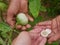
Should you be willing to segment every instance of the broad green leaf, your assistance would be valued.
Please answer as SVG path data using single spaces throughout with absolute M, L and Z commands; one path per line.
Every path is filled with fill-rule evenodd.
M 5 3 L 1 2 L 0 3 L 0 9 L 1 11 L 5 11 L 7 9 L 7 5 Z
M 29 0 L 29 9 L 34 18 L 36 18 L 38 16 L 40 8 L 41 5 L 40 0 Z
M 3 22 L 0 22 L 0 31 L 5 32 L 9 32 L 11 30 L 10 26 Z

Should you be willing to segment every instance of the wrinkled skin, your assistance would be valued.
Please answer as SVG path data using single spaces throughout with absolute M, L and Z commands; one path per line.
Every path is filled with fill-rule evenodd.
M 45 45 L 47 40 L 47 38 L 42 37 L 40 34 L 40 32 L 43 30 L 40 28 L 36 28 L 38 29 L 34 29 L 29 32 L 24 31 L 19 34 L 18 37 L 17 37 L 13 40 L 12 45 Z
M 60 16 L 57 17 L 50 21 L 40 22 L 37 24 L 36 25 L 34 28 L 42 27 L 43 28 L 45 29 L 48 28 L 52 30 L 52 32 L 48 37 L 48 42 L 51 43 L 54 41 L 56 41 L 60 39 Z M 46 28 L 44 28 L 44 27 L 45 27 Z
M 53 41 L 56 41 L 56 40 L 60 39 L 60 35 L 59 34 L 60 34 L 60 16 L 57 17 L 58 17 L 52 20 L 52 21 L 45 21 L 45 22 L 41 22 L 37 24 L 32 31 L 29 32 L 23 32 L 21 34 L 19 34 L 19 36 L 16 39 L 14 39 L 14 41 L 12 42 L 12 45 L 21 45 L 21 43 L 23 43 L 23 45 L 45 45 L 46 42 L 46 38 L 44 38 L 40 36 L 40 32 L 42 29 L 50 28 L 52 30 L 52 33 L 48 36 L 49 39 L 48 40 L 49 43 L 53 42 Z M 33 21 L 33 19 L 28 15 L 28 6 L 27 6 L 28 0 L 11 0 L 7 13 L 7 22 L 13 28 L 16 22 L 15 17 L 17 13 L 19 13 L 22 12 L 25 13 L 28 18 L 30 21 Z M 24 30 L 28 27 L 29 28 L 28 26 L 26 27 L 25 26 L 22 27 L 21 25 L 18 25 L 16 27 L 20 29 L 20 28 Z M 37 30 L 37 29 L 39 29 Z M 36 28 L 37 28 L 37 29 Z M 44 40 L 44 41 L 43 41 Z M 44 43 L 43 43 L 44 42 Z
M 12 45 L 31 45 L 31 38 L 28 32 L 25 31 L 21 32 L 18 36 L 18 37 L 13 40 Z
M 59 22 L 60 21 L 60 16 L 56 17 L 55 19 L 49 21 L 45 21 L 45 22 L 40 22 L 37 24 L 36 25 L 33 30 L 30 31 L 26 33 L 29 33 L 28 35 L 30 35 L 28 36 L 24 33 L 23 34 L 26 35 L 26 39 L 28 39 L 29 41 L 26 41 L 27 42 L 26 45 L 45 45 L 46 42 L 47 40 L 47 38 L 45 38 L 40 35 L 40 33 L 43 30 L 47 28 L 51 29 L 52 33 L 48 36 L 48 41 L 49 43 L 52 43 L 52 42 L 57 40 L 60 39 L 60 30 L 59 29 L 60 29 L 60 22 Z M 22 34 L 21 36 L 20 35 L 12 42 L 12 45 L 15 45 L 16 44 L 17 45 L 17 44 L 20 45 L 21 43 L 20 42 L 26 43 L 23 40 L 18 40 L 22 38 L 18 38 L 20 36 L 20 37 L 25 37 Z M 28 39 L 28 37 L 30 38 Z M 19 43 L 16 43 L 19 42 Z M 58 26 L 58 27 L 57 26 Z M 29 36 L 30 36 L 30 37 Z M 25 44 L 24 45 L 25 45 Z
M 27 17 L 29 20 L 29 21 L 33 21 L 33 18 L 28 15 L 28 0 L 11 0 L 10 3 L 10 4 L 7 11 L 7 21 L 6 19 L 7 23 L 12 27 L 10 28 L 14 28 L 14 27 L 16 23 L 16 19 L 15 19 L 17 14 L 20 13 L 25 13 Z M 18 25 L 16 25 L 16 28 L 19 29 L 26 30 L 26 29 L 31 27 L 31 25 L 27 24 L 29 25 L 24 26 Z M 26 26 L 27 26 L 27 27 L 26 28 Z
M 45 45 L 47 40 L 47 38 L 41 36 L 40 33 L 43 29 L 44 28 L 39 27 L 37 28 L 35 28 L 29 32 L 32 40 L 32 45 Z

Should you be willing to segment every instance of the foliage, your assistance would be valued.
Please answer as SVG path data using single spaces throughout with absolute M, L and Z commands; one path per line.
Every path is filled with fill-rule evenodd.
M 55 42 L 51 43 L 53 44 L 48 44 L 48 43 L 45 45 L 59 45 L 59 42 L 57 41 Z
M 39 15 L 39 12 L 47 12 L 48 14 L 47 16 L 50 16 L 50 17 L 55 17 L 57 14 L 60 14 L 60 0 L 29 0 L 29 11 L 35 19 L 34 19 L 34 22 L 31 22 L 29 24 L 30 24 L 33 26 L 37 23 L 44 20 L 45 18 L 42 17 L 37 15 Z M 11 45 L 11 39 L 12 39 L 12 37 L 13 36 L 12 33 L 14 33 L 13 30 L 10 28 L 10 26 L 4 22 L 2 21 L 0 21 L 0 45 Z M 7 0 L 0 0 L 0 12 L 1 14 L 0 14 L 0 18 L 3 12 L 6 11 L 7 8 L 8 6 Z M 54 42 L 54 43 L 52 43 L 51 45 L 58 45 L 58 42 Z M 17 32 L 15 34 L 18 33 L 18 31 L 16 31 L 16 29 L 14 31 Z M 31 30 L 32 28 L 31 29 L 27 29 L 27 30 Z M 50 45 L 50 44 L 46 44 L 46 45 Z M 47 4 L 49 4 L 47 5 Z M 44 6 L 43 6 L 44 5 Z M 2 13 L 1 12 L 2 12 Z
M 0 3 L 0 10 L 2 11 L 6 11 L 7 7 L 7 5 L 5 3 L 1 2 Z
M 5 33 L 11 30 L 11 28 L 9 27 L 10 26 L 3 22 L 0 22 L 0 31 L 4 32 Z
M 44 8 L 41 4 L 41 0 L 29 0 L 29 9 L 32 14 L 32 15 L 34 18 L 38 17 L 40 11 L 46 11 L 45 6 Z
M 29 0 L 29 7 L 31 14 L 32 12 L 33 17 L 37 18 L 36 17 L 38 16 L 40 7 L 41 3 L 40 5 L 40 0 Z
M 48 15 L 48 16 L 53 17 L 60 14 L 60 0 L 42 0 L 43 6 L 44 4 L 47 8 L 46 7 Z
M 3 22 L 0 22 L 0 44 L 2 44 L 2 45 L 6 45 L 7 42 L 9 43 L 10 33 L 7 32 L 11 32 L 12 29 L 10 28 L 10 26 Z M 6 41 L 8 41 L 6 42 Z M 11 39 L 10 40 L 11 40 Z

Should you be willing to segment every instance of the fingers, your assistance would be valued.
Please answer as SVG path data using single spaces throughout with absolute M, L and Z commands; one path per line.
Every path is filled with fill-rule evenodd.
M 57 34 L 58 30 L 56 19 L 53 19 L 52 22 L 52 30 L 55 34 L 56 32 Z
M 39 34 L 40 34 L 40 32 L 44 29 L 38 28 L 36 28 L 34 29 L 28 32 L 32 33 Z
M 45 29 L 46 29 L 46 26 L 34 26 L 34 29 L 38 28 Z
M 25 31 L 24 31 L 20 33 L 14 41 L 13 39 L 12 45 L 31 45 L 31 39 L 29 33 Z
M 52 41 L 58 41 L 56 40 L 60 39 L 60 35 L 58 34 L 54 34 L 56 35 L 51 36 L 48 41 L 50 43 L 54 42 Z
M 35 25 L 37 26 L 33 27 L 35 28 L 33 29 L 38 28 L 40 27 L 42 29 L 48 29 L 46 28 L 51 29 L 51 21 L 44 21 L 46 22 L 41 22 Z
M 32 39 L 32 40 L 36 40 L 40 35 L 39 34 L 31 33 L 30 34 L 30 35 Z
M 28 0 L 20 0 L 20 12 L 27 13 L 29 13 L 28 12 Z M 30 22 L 34 21 L 32 17 L 31 17 L 27 14 L 25 15 L 28 17 L 29 21 L 32 21 Z
M 49 36 L 48 34 L 48 38 L 50 38 L 56 34 L 52 32 Z
M 22 26 L 20 25 L 16 25 L 16 29 L 21 29 Z
M 35 28 L 37 29 L 34 29 L 30 31 L 29 32 L 32 38 L 32 39 L 36 39 L 40 36 L 40 32 L 44 29 L 39 28 Z
M 38 24 L 35 24 L 40 26 L 43 25 L 41 26 L 51 25 L 51 21 L 47 21 L 43 22 L 39 22 Z
M 32 25 L 28 24 L 24 26 L 23 25 L 21 29 L 24 30 L 29 29 L 27 28 L 31 28 L 31 26 Z
M 25 31 L 27 29 L 32 27 L 30 26 L 32 25 L 28 24 L 24 26 L 20 25 L 16 25 L 16 29 Z
M 18 12 L 19 8 L 19 0 L 11 0 L 8 10 L 8 12 L 10 12 L 14 14 L 16 14 Z M 11 16 L 11 15 L 10 14 L 10 16 Z
M 39 44 L 40 45 L 45 45 L 47 41 L 46 37 L 45 39 L 44 37 Z
M 28 0 L 20 0 L 20 12 L 27 13 L 29 13 L 28 12 Z M 32 17 L 31 17 L 27 14 L 25 15 L 28 17 L 29 21 L 32 21 L 30 22 L 34 21 Z
M 27 16 L 29 21 L 33 22 L 34 20 L 30 15 L 26 14 L 26 16 Z
M 51 25 L 47 26 L 46 25 L 46 29 L 51 29 Z
M 38 44 L 42 41 L 43 37 L 39 37 L 39 38 L 36 39 L 38 40 L 35 40 L 33 45 L 40 45 Z
M 27 23 L 26 28 L 30 28 L 31 26 L 32 25 L 28 24 Z
M 26 30 L 26 27 L 24 26 L 23 25 L 21 29 L 23 30 Z
M 29 24 L 28 24 L 23 27 L 22 25 L 22 30 L 26 30 L 26 29 L 31 28 L 31 25 Z M 25 29 L 23 28 L 25 27 Z
M 20 12 L 27 13 L 28 13 L 28 0 L 20 0 Z M 29 20 L 29 21 L 33 22 L 34 20 L 32 17 L 27 14 L 26 15 Z
M 44 25 L 38 26 L 39 25 L 35 26 L 34 25 L 34 30 L 36 28 L 40 28 L 44 29 L 48 28 L 51 29 L 51 25 L 42 26 Z
M 60 31 L 60 19 L 59 21 L 60 17 L 59 15 L 57 18 L 56 16 L 56 19 L 58 31 Z
M 15 22 L 14 17 L 15 19 L 14 15 L 16 15 L 18 11 L 19 7 L 19 0 L 11 0 L 11 2 L 7 11 L 7 19 L 6 20 L 9 25 L 13 28 L 15 24 Z M 16 5 L 16 3 L 17 3 L 17 4 Z
M 15 21 L 13 15 L 10 13 L 9 14 L 8 12 L 6 21 L 11 27 L 12 28 L 13 28 L 15 24 Z M 9 15 L 11 14 L 12 16 Z
M 20 6 L 19 4 L 20 8 L 20 12 L 27 13 L 28 13 L 28 0 L 20 0 Z

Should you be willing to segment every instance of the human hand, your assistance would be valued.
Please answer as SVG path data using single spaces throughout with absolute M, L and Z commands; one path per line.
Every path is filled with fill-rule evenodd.
M 28 32 L 24 31 L 19 34 L 18 37 L 13 40 L 12 45 L 45 45 L 45 44 L 47 40 L 47 39 L 41 36 L 40 33 L 42 30 L 41 28 L 36 28 L 38 29 L 34 29 Z
M 48 42 L 51 43 L 54 41 L 58 40 L 59 38 L 60 40 L 60 21 L 59 23 L 60 19 L 60 16 L 59 16 L 54 19 L 50 21 L 40 22 L 37 24 L 36 25 L 34 28 L 40 27 L 45 29 L 51 29 L 52 31 L 52 32 L 48 37 Z M 44 28 L 44 27 L 45 27 L 46 28 Z
M 10 28 L 14 28 L 14 27 L 16 23 L 16 19 L 15 19 L 17 14 L 20 13 L 25 13 L 27 17 L 29 20 L 29 21 L 33 21 L 33 18 L 32 17 L 28 15 L 28 0 L 11 0 L 9 7 L 7 11 L 7 21 L 6 19 L 7 23 L 12 27 Z M 27 26 L 17 25 L 16 24 L 16 28 L 18 29 L 27 30 L 25 29 L 31 27 L 31 25 L 29 24 L 25 25 Z
M 13 40 L 12 45 L 31 45 L 31 38 L 28 32 L 24 31 L 22 32 Z
M 36 28 L 32 29 L 34 30 L 29 31 L 32 41 L 32 45 L 45 45 L 47 41 L 47 38 L 41 36 L 40 34 L 43 29 L 40 27 Z

